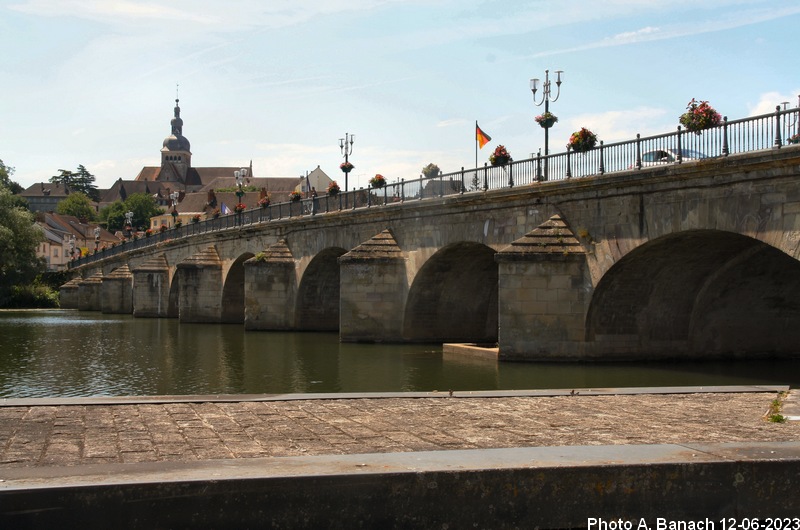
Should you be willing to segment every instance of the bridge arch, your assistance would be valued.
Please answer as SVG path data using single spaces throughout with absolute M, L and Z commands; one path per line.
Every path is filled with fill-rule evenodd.
M 176 267 L 173 267 L 170 284 L 168 301 L 167 314 L 167 318 L 179 318 L 180 283 L 179 276 L 184 272 Z
M 781 251 L 756 239 L 735 233 L 716 230 L 691 230 L 663 236 L 638 247 L 617 261 L 597 283 L 587 314 L 586 341 L 636 342 L 635 346 L 643 356 L 673 357 L 717 357 L 797 354 L 800 350 L 800 262 Z
M 404 338 L 411 341 L 428 342 L 465 342 L 496 343 L 498 331 L 498 267 L 494 259 L 495 250 L 481 243 L 469 242 L 459 242 L 445 246 L 428 259 L 418 271 L 410 288 L 404 318 Z
M 304 271 L 299 285 L 296 305 L 295 320 L 296 329 L 308 331 L 339 331 L 340 301 L 340 273 L 338 258 L 346 253 L 345 249 L 338 247 L 329 247 L 316 254 Z
M 254 256 L 254 253 L 246 252 L 238 257 L 230 266 L 224 281 L 221 304 L 221 323 L 244 323 L 245 311 L 245 273 L 244 262 Z

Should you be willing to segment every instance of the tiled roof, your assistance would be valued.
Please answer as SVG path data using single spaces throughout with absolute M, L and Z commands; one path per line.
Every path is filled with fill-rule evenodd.
M 60 183 L 43 182 L 39 183 L 35 183 L 19 194 L 24 197 L 66 197 L 69 193 L 69 188 Z

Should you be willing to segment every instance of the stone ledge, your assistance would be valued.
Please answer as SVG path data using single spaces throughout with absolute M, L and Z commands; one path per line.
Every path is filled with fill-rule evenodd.
M 586 527 L 589 518 L 635 520 L 646 519 L 654 529 L 656 518 L 679 521 L 718 519 L 725 517 L 797 517 L 800 512 L 800 498 L 796 494 L 794 480 L 800 471 L 800 442 L 543 447 L 256 459 L 191 463 L 123 464 L 8 470 L 0 487 L 0 524 L 7 526 L 107 528 L 119 525 L 128 528 L 182 527 L 387 528 L 567 528 Z

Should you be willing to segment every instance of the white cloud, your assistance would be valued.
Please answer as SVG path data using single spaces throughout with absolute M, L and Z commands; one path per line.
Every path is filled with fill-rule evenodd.
M 721 16 L 711 19 L 699 18 L 695 21 L 689 20 L 677 24 L 656 28 L 650 26 L 634 31 L 617 34 L 611 37 L 569 48 L 547 50 L 534 54 L 530 58 L 537 58 L 555 55 L 630 44 L 642 42 L 680 38 L 695 35 L 723 31 L 760 23 L 789 16 L 800 14 L 800 6 L 784 6 L 780 8 L 774 8 L 771 4 L 769 8 L 734 10 Z
M 670 129 L 669 121 L 674 121 L 677 128 L 677 117 L 673 120 L 667 116 L 667 111 L 663 109 L 650 107 L 639 107 L 634 109 L 599 113 L 578 115 L 567 120 L 571 130 L 577 130 L 582 127 L 586 127 L 596 133 L 600 139 L 607 143 L 634 139 L 637 133 L 646 136 L 661 134 Z
M 784 94 L 774 91 L 761 94 L 758 102 L 754 105 L 748 105 L 748 116 L 755 116 L 774 112 L 776 107 L 780 105 L 783 109 L 783 103 L 788 102 L 788 108 L 792 108 L 798 106 L 798 94 L 800 94 L 800 89 L 795 89 L 792 94 Z
M 639 30 L 617 34 L 610 38 L 611 41 L 615 41 L 615 44 L 624 44 L 653 38 L 655 36 L 660 32 L 660 28 L 648 26 Z
M 462 126 L 468 122 L 464 119 L 450 119 L 446 120 L 439 121 L 435 126 L 441 128 L 447 127 L 458 126 Z

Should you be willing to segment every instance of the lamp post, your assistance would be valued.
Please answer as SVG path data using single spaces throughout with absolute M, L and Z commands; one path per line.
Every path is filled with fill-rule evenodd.
M 349 133 L 346 133 L 345 137 L 339 139 L 339 143 L 341 151 L 345 159 L 345 165 L 349 164 L 349 157 L 352 153 L 354 140 L 354 135 L 350 135 Z M 345 192 L 349 191 L 348 190 L 348 181 L 349 169 L 344 171 L 345 175 Z
M 100 233 L 101 231 L 99 226 L 98 226 L 94 228 L 95 244 L 95 251 L 96 253 L 99 249 L 99 243 Z
M 70 235 L 69 240 L 70 256 L 70 260 L 73 260 L 74 258 L 75 247 L 76 243 L 76 239 L 74 235 Z
M 132 224 L 132 222 L 134 213 L 131 211 L 129 211 L 125 213 L 126 225 L 128 233 L 129 238 L 133 229 Z
M 798 114 L 800 114 L 800 95 L 798 95 L 798 113 L 793 117 L 791 122 L 787 121 L 787 128 L 790 132 L 793 126 L 797 126 L 798 134 L 800 134 L 800 118 L 798 118 Z M 786 111 L 790 102 L 786 101 L 781 103 L 784 111 Z
M 177 206 L 179 195 L 180 194 L 176 191 L 170 194 L 169 196 L 172 202 L 172 206 L 173 208 L 171 213 L 173 220 L 173 227 L 175 226 L 177 215 L 178 217 Z
M 233 172 L 236 180 L 237 189 L 236 193 L 237 199 L 237 203 L 241 203 L 244 193 L 242 188 L 243 184 L 248 172 L 248 168 L 242 168 Z
M 556 83 L 556 92 L 554 97 L 551 88 L 551 82 L 549 78 L 549 70 L 545 70 L 545 81 L 542 86 L 542 98 L 537 102 L 537 93 L 540 81 L 537 77 L 530 80 L 530 87 L 532 92 L 534 104 L 537 106 L 545 105 L 545 113 L 549 113 L 549 103 L 557 101 L 560 95 L 561 75 L 564 72 L 560 70 L 556 71 L 557 76 Z M 544 173 L 544 180 L 548 180 L 548 170 L 549 163 L 548 159 L 549 151 L 549 127 L 545 127 L 545 150 Z

